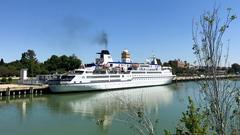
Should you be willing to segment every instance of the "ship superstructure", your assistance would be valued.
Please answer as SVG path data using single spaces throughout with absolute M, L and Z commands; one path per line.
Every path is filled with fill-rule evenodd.
M 160 64 L 160 60 L 155 57 L 151 57 L 151 59 L 149 59 L 144 63 L 136 63 L 132 62 L 129 51 L 128 50 L 124 50 L 121 55 L 122 62 L 114 62 L 108 50 L 103 50 L 99 53 L 99 58 L 96 58 L 95 64 L 86 65 L 81 68 L 65 74 L 61 75 L 57 79 L 49 81 L 50 90 L 53 92 L 67 92 L 84 91 L 103 90 L 107 90 L 128 88 L 145 87 L 150 86 L 165 85 L 171 83 L 175 75 L 172 74 L 171 67 L 162 67 Z

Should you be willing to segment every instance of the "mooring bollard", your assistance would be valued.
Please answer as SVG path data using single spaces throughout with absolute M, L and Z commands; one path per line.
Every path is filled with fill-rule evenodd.
M 28 94 L 26 93 L 28 92 L 24 91 L 24 95 Z
M 9 86 L 6 90 L 5 94 L 6 96 L 10 96 L 10 90 Z

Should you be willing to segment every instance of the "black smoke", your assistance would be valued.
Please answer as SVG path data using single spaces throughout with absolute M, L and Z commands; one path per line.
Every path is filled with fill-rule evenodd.
M 66 16 L 63 20 L 63 26 L 65 30 L 67 36 L 71 38 L 82 38 L 78 36 L 82 36 L 86 35 L 86 34 L 90 28 L 91 22 L 83 18 L 75 16 Z
M 96 29 L 93 29 L 94 27 L 91 22 L 84 18 L 79 17 L 75 16 L 68 16 L 63 19 L 63 26 L 65 33 L 66 37 L 65 35 L 64 39 L 69 42 L 67 42 L 68 46 L 71 45 L 75 47 L 80 46 L 80 44 L 85 45 L 97 45 L 101 46 L 105 49 L 108 49 L 108 42 L 109 44 L 108 36 L 107 32 L 103 30 L 99 32 L 98 33 Z
M 108 34 L 104 31 L 101 32 L 97 35 L 96 42 L 98 45 L 103 46 L 104 46 L 104 49 L 108 49 Z

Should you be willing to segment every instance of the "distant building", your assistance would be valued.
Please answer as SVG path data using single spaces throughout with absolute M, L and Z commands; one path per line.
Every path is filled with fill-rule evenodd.
M 121 55 L 122 61 L 122 62 L 129 63 L 131 62 L 131 56 L 129 51 L 125 49 L 125 51 L 124 49 Z
M 173 67 L 187 69 L 185 68 L 189 68 L 189 63 L 186 62 L 188 61 L 182 61 L 178 59 L 179 60 L 175 60 L 169 61 L 169 64 Z
M 203 66 L 193 66 L 189 68 L 191 69 L 201 73 L 206 73 L 210 75 L 212 74 L 212 72 L 211 67 Z M 216 72 L 215 71 L 216 75 L 224 75 L 228 74 L 228 72 L 230 69 L 230 67 L 217 67 Z

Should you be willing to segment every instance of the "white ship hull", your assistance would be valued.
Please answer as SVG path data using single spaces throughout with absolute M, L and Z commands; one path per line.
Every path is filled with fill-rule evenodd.
M 54 92 L 58 93 L 65 92 L 74 92 L 87 91 L 91 91 L 110 90 L 121 89 L 132 88 L 143 87 L 156 86 L 170 84 L 175 76 L 173 75 L 171 76 L 164 76 L 160 78 L 152 80 L 137 80 L 125 81 L 113 82 L 95 83 L 75 83 L 63 84 L 51 85 L 49 86 L 51 91 Z

